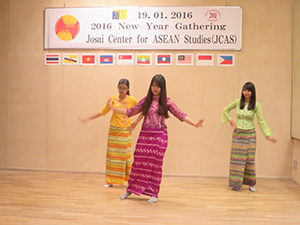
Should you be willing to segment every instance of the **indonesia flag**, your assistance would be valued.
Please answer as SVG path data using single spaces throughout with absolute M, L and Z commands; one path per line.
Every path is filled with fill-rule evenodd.
M 219 53 L 218 58 L 218 66 L 234 66 L 234 55 L 220 55 Z
M 156 65 L 172 65 L 172 54 L 156 54 Z
M 45 65 L 59 65 L 60 63 L 60 54 L 45 54 Z
M 96 65 L 96 55 L 94 54 L 81 54 L 81 65 Z
M 197 54 L 197 66 L 212 66 L 214 65 L 213 54 Z
M 100 58 L 99 62 L 99 65 L 114 65 L 114 54 L 99 54 L 99 60 Z
M 133 65 L 134 63 L 134 59 L 133 54 L 117 54 L 117 65 Z

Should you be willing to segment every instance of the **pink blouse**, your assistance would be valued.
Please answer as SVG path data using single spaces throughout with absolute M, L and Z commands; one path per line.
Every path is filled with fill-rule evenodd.
M 152 101 L 152 103 L 149 109 L 148 115 L 146 116 L 145 117 L 142 126 L 142 128 L 167 129 L 167 127 L 165 123 L 165 118 L 157 113 L 159 105 L 159 101 Z M 167 100 L 167 106 L 169 111 L 177 118 L 181 121 L 183 121 L 183 120 L 187 115 L 178 108 L 172 100 L 168 97 Z M 131 108 L 127 109 L 127 116 L 130 117 L 136 115 L 142 111 L 142 106 L 145 101 L 146 97 L 145 97 L 139 101 L 136 105 Z

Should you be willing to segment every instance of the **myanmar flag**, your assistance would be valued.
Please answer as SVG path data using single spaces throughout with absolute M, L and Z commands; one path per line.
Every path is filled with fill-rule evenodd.
M 149 65 L 151 64 L 150 55 L 146 55 L 146 54 L 144 55 L 137 55 L 137 57 L 136 64 L 139 65 Z

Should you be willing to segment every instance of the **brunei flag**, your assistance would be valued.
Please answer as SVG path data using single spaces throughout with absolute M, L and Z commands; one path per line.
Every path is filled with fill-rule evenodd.
M 136 57 L 136 65 L 149 65 L 153 64 L 151 62 L 151 54 L 137 54 Z
M 79 54 L 71 54 L 65 53 L 63 56 L 63 65 L 78 65 L 78 62 Z

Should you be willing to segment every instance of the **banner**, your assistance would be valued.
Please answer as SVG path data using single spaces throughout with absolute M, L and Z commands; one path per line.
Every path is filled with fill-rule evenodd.
M 197 7 L 110 7 L 88 8 L 45 8 L 45 32 L 44 49 L 144 49 L 197 50 L 241 50 L 242 46 L 242 11 L 241 7 Z

